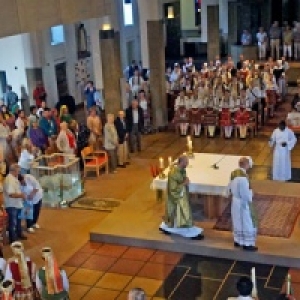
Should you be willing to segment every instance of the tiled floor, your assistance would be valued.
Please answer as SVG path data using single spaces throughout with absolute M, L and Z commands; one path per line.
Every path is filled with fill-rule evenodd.
M 99 299 L 103 300 L 126 299 L 129 290 L 136 287 L 143 288 L 149 299 L 158 300 L 166 299 L 179 300 L 223 300 L 236 295 L 235 285 L 240 276 L 249 276 L 252 266 L 256 268 L 257 283 L 260 299 L 269 300 L 275 300 L 284 286 L 286 276 L 289 268 L 258 264 L 252 264 L 244 262 L 191 255 L 133 247 L 127 247 L 110 244 L 97 244 L 88 242 L 66 262 L 63 267 L 69 275 L 71 286 L 71 300 Z M 290 270 L 293 284 L 292 285 L 295 292 L 300 291 L 300 272 L 296 270 Z M 74 258 L 77 262 L 76 267 L 74 261 Z

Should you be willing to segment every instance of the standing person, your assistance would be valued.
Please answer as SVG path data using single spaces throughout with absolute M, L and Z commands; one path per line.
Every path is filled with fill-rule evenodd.
M 239 160 L 239 168 L 233 171 L 231 175 L 229 186 L 229 190 L 232 196 L 231 213 L 233 229 L 234 241 L 234 247 L 241 247 L 247 251 L 257 251 L 258 249 L 255 245 L 257 234 L 257 221 L 255 217 L 252 201 L 253 193 L 250 187 L 249 179 L 247 173 L 248 169 L 252 167 L 252 163 L 249 158 L 243 157 Z
M 248 30 L 243 30 L 243 33 L 241 37 L 241 44 L 244 46 L 248 46 L 252 44 L 252 37 Z
M 131 104 L 131 105 L 126 111 L 126 122 L 127 128 L 129 135 L 129 141 L 130 153 L 134 153 L 137 148 L 138 153 L 139 152 L 141 151 L 141 133 L 143 132 L 144 124 L 144 115 L 143 110 L 138 104 L 138 100 L 134 99 Z
M 36 87 L 33 92 L 33 97 L 36 103 L 36 105 L 39 109 L 41 107 L 41 103 L 42 101 L 46 101 L 47 95 L 46 91 L 42 82 L 43 81 L 38 81 Z
M 4 181 L 3 187 L 4 205 L 7 212 L 9 221 L 8 222 L 8 228 L 9 238 L 10 244 L 19 239 L 23 239 L 26 240 L 27 238 L 23 235 L 22 231 L 20 215 L 23 207 L 23 201 L 27 197 L 21 192 L 21 188 L 20 183 L 18 180 L 19 171 L 20 171 L 18 164 L 12 164 L 9 169 L 9 173 L 6 177 Z
M 190 182 L 188 176 L 187 178 L 186 169 L 189 163 L 188 156 L 183 155 L 178 158 L 178 164 L 173 167 L 170 171 L 168 175 L 167 193 L 167 197 L 165 209 L 165 217 L 159 228 L 160 231 L 166 234 L 176 234 L 187 238 L 201 240 L 204 238 L 203 233 L 203 229 L 198 227 L 194 226 L 193 222 L 191 209 L 189 201 L 189 194 L 188 187 Z
M 60 131 L 57 138 L 56 143 L 58 150 L 65 154 L 75 154 L 76 146 L 76 139 L 72 131 L 68 129 L 68 126 L 66 122 L 62 122 L 60 125 Z
M 36 278 L 36 286 L 40 293 L 43 300 L 68 300 L 69 298 L 68 291 L 69 293 L 69 282 L 65 270 L 60 270 L 56 259 L 54 256 L 52 249 L 48 247 L 44 247 L 42 250 L 42 257 L 44 261 L 44 266 L 37 271 Z
M 89 143 L 90 131 L 85 124 L 81 123 L 78 126 L 78 130 L 76 143 L 77 151 L 77 157 L 79 157 L 80 161 L 79 160 L 80 166 L 80 168 L 83 169 L 84 165 L 83 166 L 83 161 L 81 156 L 81 152 L 84 148 L 89 146 Z
M 239 296 L 237 297 L 229 297 L 228 300 L 258 300 L 257 298 L 253 298 L 252 296 L 253 284 L 250 278 L 245 276 L 246 277 L 241 277 L 238 281 L 236 285 L 236 288 L 239 294 Z
M 45 149 L 46 150 L 48 143 L 48 141 L 45 135 L 41 129 L 42 128 L 38 127 L 38 123 L 36 122 L 31 122 L 28 133 L 28 136 L 33 146 L 39 149 L 44 153 Z
M 129 85 L 131 90 L 134 97 L 138 96 L 139 91 L 142 90 L 142 89 L 144 85 L 144 80 L 140 74 L 138 69 L 137 68 L 134 72 L 134 74 L 129 80 Z
M 33 208 L 32 218 L 28 219 L 27 220 L 27 224 L 26 222 L 28 232 L 29 232 L 33 233 L 35 230 L 40 228 L 38 221 L 42 204 L 43 192 L 43 190 L 37 179 L 33 176 L 29 174 L 25 174 L 25 175 L 19 177 L 20 182 L 23 187 L 26 186 L 27 194 L 27 200 L 30 201 Z
M 99 150 L 100 146 L 100 141 L 102 133 L 102 122 L 100 118 L 97 114 L 96 108 L 95 107 L 91 107 L 89 111 L 89 115 L 87 118 L 87 126 L 90 131 L 89 143 L 95 150 Z
M 126 124 L 125 115 L 124 111 L 119 111 L 119 114 L 114 123 L 117 131 L 118 139 L 118 163 L 119 167 L 125 168 L 127 163 L 129 163 L 128 146 L 127 139 L 128 141 L 128 134 Z
M 289 25 L 287 25 L 284 29 L 282 34 L 283 38 L 283 56 L 287 58 L 287 59 L 291 59 L 292 57 L 292 56 L 293 32 Z
M 48 138 L 49 144 L 51 144 L 51 139 L 57 135 L 57 126 L 55 120 L 52 118 L 51 113 L 49 108 L 46 108 L 43 112 L 42 116 L 39 122 L 39 126 L 47 138 Z
M 264 28 L 260 26 L 259 31 L 256 35 L 258 46 L 258 56 L 260 60 L 266 59 L 267 40 L 268 39 L 267 34 L 264 30 Z
M 12 92 L 12 87 L 11 85 L 7 85 L 6 89 L 6 93 L 4 95 L 4 103 L 7 107 L 9 112 L 11 112 L 14 107 L 18 104 L 18 96 L 13 90 Z
M 281 33 L 281 29 L 279 26 L 279 25 L 278 21 L 275 21 L 272 25 L 269 32 L 270 42 L 271 53 L 271 57 L 274 58 L 279 59 L 280 55 L 280 49 Z
M 6 123 L 5 121 L 2 113 L 0 113 L 0 145 L 2 153 L 2 158 L 6 160 L 9 152 L 9 144 L 11 141 L 12 137 L 11 132 L 9 127 Z
M 293 33 L 294 49 L 294 59 L 297 60 L 300 58 L 300 22 L 296 23 Z
M 95 100 L 94 93 L 95 95 L 96 89 L 94 86 L 94 85 L 93 81 L 88 81 L 84 91 L 84 94 L 86 98 L 86 108 L 88 112 L 90 108 L 96 105 Z
M 31 142 L 28 138 L 23 138 L 21 146 L 22 148 L 18 163 L 21 169 L 20 172 L 22 174 L 29 174 L 30 172 L 30 166 L 33 161 L 38 154 L 39 153 L 38 148 L 33 147 L 32 143 Z
M 114 123 L 114 115 L 112 114 L 108 114 L 107 117 L 107 122 L 104 127 L 104 147 L 108 154 L 109 165 L 111 174 L 112 173 L 116 173 L 117 163 L 117 157 L 118 137 L 117 132 Z
M 278 128 L 273 131 L 271 138 L 269 142 L 269 145 L 274 148 L 273 157 L 273 168 L 272 173 L 273 171 L 272 179 L 280 181 L 287 181 L 291 179 L 291 151 L 294 147 L 297 141 L 296 137 L 291 129 L 287 128 L 285 121 L 280 121 Z
M 11 248 L 13 253 L 13 257 L 8 260 L 6 272 L 5 276 L 5 280 L 14 280 L 15 283 L 14 296 L 16 300 L 32 300 L 36 299 L 35 294 L 35 282 L 36 266 L 29 257 L 25 256 L 24 251 L 24 245 L 20 242 L 15 242 L 11 244 Z

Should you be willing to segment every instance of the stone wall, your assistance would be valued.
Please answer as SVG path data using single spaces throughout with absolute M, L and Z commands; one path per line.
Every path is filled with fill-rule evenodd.
M 3 37 L 28 32 L 32 32 L 42 30 L 58 24 L 68 24 L 75 23 L 82 20 L 93 18 L 98 18 L 107 15 L 114 15 L 115 13 L 114 1 L 108 0 L 47 0 L 43 1 L 39 0 L 0 0 L 0 16 L 1 22 L 0 33 L 0 37 Z

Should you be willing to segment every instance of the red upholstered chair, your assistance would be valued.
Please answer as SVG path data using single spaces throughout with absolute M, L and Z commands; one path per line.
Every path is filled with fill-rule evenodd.
M 101 176 L 100 175 L 100 170 L 101 168 L 105 168 L 106 173 L 108 173 L 108 156 L 106 152 L 104 151 L 94 151 L 92 147 L 90 146 L 84 148 L 81 152 L 82 159 L 84 164 L 84 177 L 86 177 L 86 175 L 89 170 L 96 171 L 97 177 Z

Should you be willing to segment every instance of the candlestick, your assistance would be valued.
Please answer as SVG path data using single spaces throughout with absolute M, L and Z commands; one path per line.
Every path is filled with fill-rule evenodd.
M 172 161 L 173 161 L 171 156 L 168 157 L 168 163 L 170 167 L 172 165 Z
M 289 274 L 287 275 L 286 290 L 286 295 L 291 295 L 291 275 Z
M 188 144 L 191 140 L 191 136 L 187 136 L 187 142 Z
M 164 169 L 164 160 L 161 156 L 159 159 L 159 165 L 160 169 Z
M 256 298 L 257 297 L 257 293 L 256 278 L 256 273 L 255 268 L 254 266 L 251 270 L 251 278 L 253 285 L 252 293 L 252 297 Z

